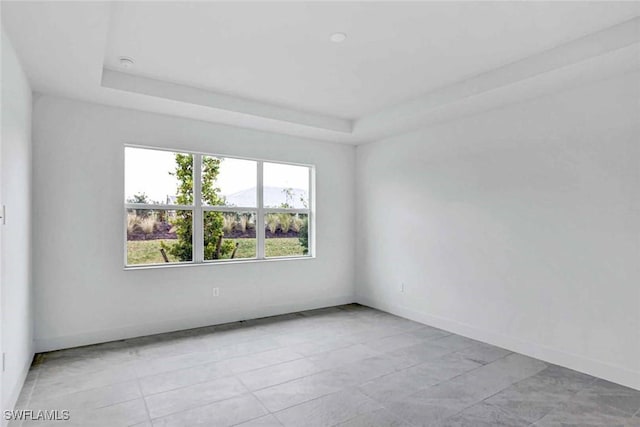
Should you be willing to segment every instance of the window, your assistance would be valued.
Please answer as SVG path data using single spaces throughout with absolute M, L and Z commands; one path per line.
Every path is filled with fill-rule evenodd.
M 311 255 L 312 221 L 312 167 L 196 153 L 179 152 L 127 146 L 125 150 L 125 227 L 126 241 L 125 266 L 229 262 L 236 260 L 262 260 L 272 258 L 302 257 Z

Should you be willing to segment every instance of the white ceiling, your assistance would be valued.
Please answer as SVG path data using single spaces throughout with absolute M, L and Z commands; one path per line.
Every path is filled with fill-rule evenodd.
M 401 106 L 428 100 L 431 106 L 435 94 L 447 89 L 458 94 L 460 85 L 480 75 L 491 76 L 502 69 L 502 81 L 495 80 L 484 92 L 515 83 L 509 79 L 516 62 L 528 61 L 533 68 L 555 55 L 553 66 L 542 69 L 534 75 L 548 74 L 579 63 L 597 75 L 593 58 L 617 52 L 621 66 L 611 73 L 638 66 L 639 19 L 584 42 L 581 38 L 622 23 L 640 15 L 640 2 L 382 2 L 370 3 L 302 2 L 274 3 L 154 2 L 74 3 L 2 2 L 2 22 L 26 69 L 34 90 L 104 103 L 334 141 L 357 143 L 404 130 L 385 125 L 385 131 L 368 125 L 375 119 L 393 120 L 393 111 L 403 111 Z M 123 75 L 117 59 L 122 55 L 135 58 L 135 66 Z M 329 34 L 338 31 L 349 34 L 343 44 L 329 42 Z M 576 58 L 563 54 L 585 44 L 589 53 Z M 459 99 L 479 96 L 479 91 L 458 95 Z M 522 79 L 535 77 L 524 73 Z

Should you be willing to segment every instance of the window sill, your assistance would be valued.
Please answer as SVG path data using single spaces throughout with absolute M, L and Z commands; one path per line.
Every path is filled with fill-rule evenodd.
M 178 263 L 160 264 L 138 265 L 127 265 L 123 267 L 124 271 L 155 269 L 177 268 L 192 267 L 212 266 L 227 265 L 248 264 L 257 263 L 268 263 L 285 261 L 289 261 L 312 260 L 316 258 L 315 256 L 294 256 L 290 257 L 277 257 L 262 259 L 225 260 L 217 261 L 209 261 L 201 263 Z

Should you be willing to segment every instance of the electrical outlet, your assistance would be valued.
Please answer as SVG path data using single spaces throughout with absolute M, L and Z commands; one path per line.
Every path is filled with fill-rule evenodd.
M 401 293 L 404 293 L 405 291 L 405 284 L 403 283 L 401 283 L 400 290 Z
M 213 298 L 214 297 L 218 297 L 219 295 L 219 289 L 218 287 L 214 287 L 212 291 Z

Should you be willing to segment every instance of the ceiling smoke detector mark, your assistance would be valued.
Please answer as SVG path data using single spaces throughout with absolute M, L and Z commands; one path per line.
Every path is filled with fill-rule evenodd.
M 331 33 L 330 39 L 332 42 L 337 43 L 341 43 L 345 41 L 347 37 L 347 33 L 337 32 L 332 34 Z
M 133 67 L 135 63 L 135 62 L 132 58 L 124 56 L 120 56 L 122 57 L 119 57 L 119 65 L 124 69 L 129 69 Z

